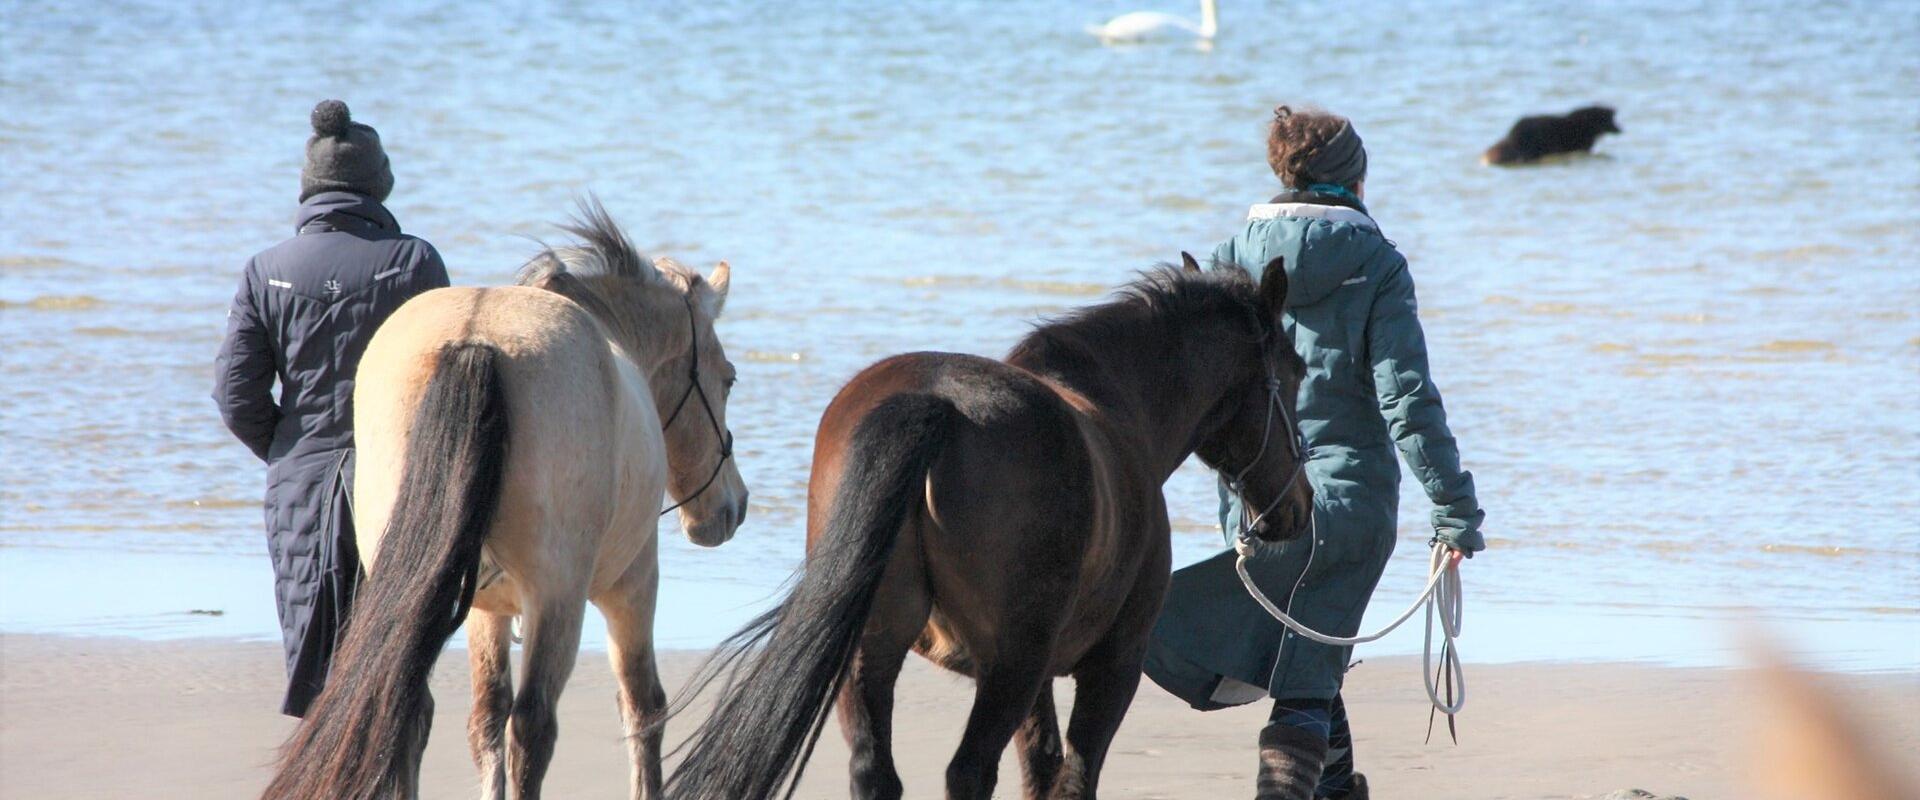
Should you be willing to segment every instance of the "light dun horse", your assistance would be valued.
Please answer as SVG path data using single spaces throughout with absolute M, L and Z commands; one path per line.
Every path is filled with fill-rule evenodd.
M 1156 270 L 1129 286 L 1121 298 L 1037 328 L 1003 361 L 945 353 L 913 353 L 884 360 L 855 375 L 828 407 L 818 429 L 809 494 L 808 553 L 803 576 L 785 601 L 732 639 L 737 670 L 666 788 L 678 800 L 759 800 L 777 795 L 799 772 L 835 696 L 852 754 L 852 794 L 859 798 L 901 798 L 890 742 L 894 683 L 909 650 L 978 681 L 972 712 L 945 777 L 947 798 L 979 800 L 992 796 L 1001 751 L 1017 740 L 1028 798 L 1092 798 L 1111 741 L 1137 689 L 1148 636 L 1169 580 L 1169 521 L 1161 486 L 1192 453 L 1229 476 L 1251 510 L 1250 531 L 1272 541 L 1305 531 L 1312 498 L 1290 409 L 1305 368 L 1280 327 L 1287 283 L 1281 260 L 1268 264 L 1261 282 L 1230 264 L 1202 273 L 1189 257 L 1186 270 Z M 1077 692 L 1063 752 L 1052 697 L 1052 678 L 1074 675 Z
M 359 370 L 354 401 L 359 456 L 354 490 L 361 552 L 369 569 L 324 692 L 288 742 L 265 797 L 277 800 L 408 797 L 417 794 L 419 761 L 433 713 L 426 679 L 442 647 L 468 614 L 474 696 L 468 736 L 486 798 L 537 798 L 558 735 L 554 709 L 575 661 L 586 601 L 604 613 L 632 766 L 632 795 L 658 794 L 664 693 L 657 677 L 652 632 L 658 580 L 657 525 L 664 491 L 681 501 L 680 518 L 693 541 L 711 547 L 725 542 L 744 518 L 748 493 L 731 459 L 724 404 L 734 373 L 712 328 L 728 291 L 729 270 L 723 262 L 708 280 L 668 260 L 649 264 L 594 201 L 568 230 L 584 244 L 541 253 L 520 271 L 519 286 L 434 290 L 404 305 L 376 332 Z M 526 621 L 522 687 L 515 698 L 509 674 L 510 619 L 517 614 Z

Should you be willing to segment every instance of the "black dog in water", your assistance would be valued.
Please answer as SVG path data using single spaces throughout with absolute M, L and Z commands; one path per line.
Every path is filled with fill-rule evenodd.
M 1514 124 L 1506 136 L 1483 154 L 1481 163 L 1495 165 L 1529 163 L 1554 154 L 1590 151 L 1596 140 L 1603 134 L 1622 132 L 1614 121 L 1615 109 L 1605 106 L 1590 106 L 1575 110 L 1565 115 L 1545 115 L 1524 117 Z

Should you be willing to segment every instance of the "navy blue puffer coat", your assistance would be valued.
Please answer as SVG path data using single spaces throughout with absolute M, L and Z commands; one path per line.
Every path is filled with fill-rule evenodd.
M 267 542 L 276 574 L 276 598 L 287 658 L 289 688 L 283 711 L 298 717 L 322 686 L 338 628 L 359 571 L 348 504 L 351 484 L 353 378 L 366 345 L 385 318 L 414 295 L 450 283 L 439 255 L 428 242 L 402 233 L 388 209 L 371 197 L 349 192 L 324 192 L 308 198 L 299 209 L 296 236 L 249 259 L 231 307 L 226 335 L 218 356 L 213 397 L 229 430 L 268 465 L 265 511 Z

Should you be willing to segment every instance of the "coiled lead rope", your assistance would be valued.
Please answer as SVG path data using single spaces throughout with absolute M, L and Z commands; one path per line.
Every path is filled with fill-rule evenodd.
M 1235 538 L 1236 570 L 1250 595 L 1276 620 L 1303 637 L 1328 645 L 1348 646 L 1377 641 L 1399 627 L 1424 606 L 1426 610 L 1426 628 L 1422 662 L 1423 681 L 1433 709 L 1450 717 L 1464 708 L 1466 697 L 1464 671 L 1458 656 L 1457 643 L 1463 620 L 1463 596 L 1457 561 L 1449 557 L 1452 549 L 1438 545 L 1432 547 L 1429 577 L 1424 589 L 1409 607 L 1390 623 L 1376 633 L 1345 637 L 1332 636 L 1314 630 L 1295 619 L 1269 599 L 1254 582 L 1246 564 L 1262 545 L 1258 541 L 1244 535 Z M 1437 616 L 1442 636 L 1441 668 L 1434 669 L 1434 629 Z M 1446 683 L 1448 697 L 1442 700 L 1440 683 Z

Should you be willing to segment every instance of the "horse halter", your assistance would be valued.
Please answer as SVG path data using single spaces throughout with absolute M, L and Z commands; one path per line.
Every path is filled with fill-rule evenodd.
M 1228 489 L 1241 498 L 1242 506 L 1238 535 L 1243 541 L 1254 542 L 1252 533 L 1281 502 L 1287 496 L 1284 490 L 1256 514 L 1249 518 L 1244 510 L 1247 506 L 1244 481 L 1253 468 L 1258 465 L 1267 453 L 1276 414 L 1292 435 L 1287 437 L 1288 450 L 1294 461 L 1294 470 L 1285 485 L 1289 487 L 1303 476 L 1305 465 L 1305 451 L 1304 436 L 1299 430 L 1290 407 L 1281 398 L 1283 385 L 1268 358 L 1266 382 L 1268 398 L 1261 446 L 1254 458 L 1228 480 Z
M 708 419 L 721 443 L 720 457 L 706 481 L 693 493 L 663 510 L 659 516 L 664 516 L 684 506 L 698 497 L 712 485 L 733 453 L 733 435 L 721 425 L 708 396 L 700 385 L 699 362 L 699 340 L 692 300 L 688 297 L 686 303 L 689 314 L 689 325 L 691 340 L 691 365 L 689 371 L 689 385 L 662 426 L 663 432 L 670 429 L 688 403 L 689 398 L 697 394 Z

